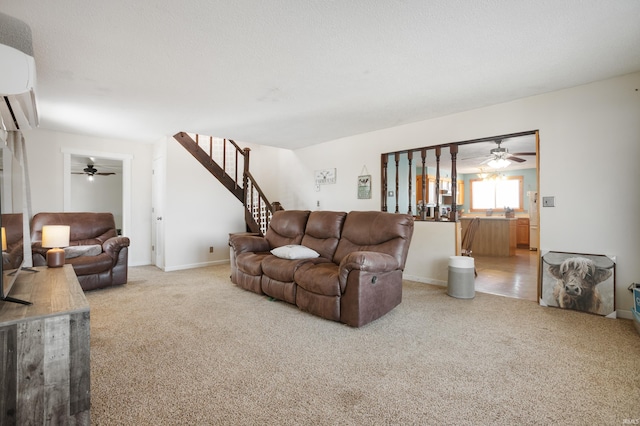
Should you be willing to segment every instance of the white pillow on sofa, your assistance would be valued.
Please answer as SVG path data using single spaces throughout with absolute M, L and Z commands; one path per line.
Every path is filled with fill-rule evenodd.
M 285 245 L 271 250 L 271 252 L 274 256 L 285 259 L 303 259 L 314 258 L 319 257 L 319 253 L 307 247 L 300 245 Z

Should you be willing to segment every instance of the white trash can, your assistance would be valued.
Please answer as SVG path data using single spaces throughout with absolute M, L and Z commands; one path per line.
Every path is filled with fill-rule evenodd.
M 474 298 L 475 294 L 475 285 L 474 281 L 475 277 L 474 259 L 472 257 L 464 256 L 450 256 L 449 260 L 448 275 L 448 295 L 456 298 L 469 299 Z

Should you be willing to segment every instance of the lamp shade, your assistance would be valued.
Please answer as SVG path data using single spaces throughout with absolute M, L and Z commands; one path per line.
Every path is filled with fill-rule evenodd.
M 42 227 L 42 247 L 49 248 L 57 248 L 69 246 L 70 234 L 70 226 L 64 225 L 48 225 Z
M 7 245 L 6 232 L 5 227 L 2 227 L 1 230 L 1 239 L 2 251 L 6 251 L 7 249 Z

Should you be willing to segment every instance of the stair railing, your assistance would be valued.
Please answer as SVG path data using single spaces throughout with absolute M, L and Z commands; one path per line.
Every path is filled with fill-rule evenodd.
M 233 140 L 189 133 L 189 135 L 201 149 L 209 154 L 209 157 L 218 164 L 227 175 L 231 177 L 236 184 L 240 185 L 242 177 L 240 174 L 245 168 L 244 164 L 249 155 L 247 147 L 247 152 L 239 147 Z
M 262 190 L 249 171 L 250 148 L 241 149 L 233 140 L 183 132 L 179 132 L 173 137 L 179 142 L 232 193 L 245 205 L 245 223 L 249 232 L 265 234 L 274 211 L 283 209 L 279 202 L 270 203 Z

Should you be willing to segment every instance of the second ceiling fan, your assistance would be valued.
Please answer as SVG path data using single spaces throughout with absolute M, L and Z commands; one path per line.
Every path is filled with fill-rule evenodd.
M 524 159 L 517 156 L 521 156 L 536 155 L 536 152 L 527 152 L 509 153 L 508 149 L 500 147 L 503 141 L 502 139 L 495 140 L 497 147 L 490 150 L 489 157 L 480 164 L 486 164 L 490 167 L 498 169 L 499 168 L 503 168 L 508 166 L 510 161 L 521 163 L 527 161 Z
M 93 164 L 88 164 L 86 168 L 84 168 L 82 172 L 72 172 L 72 174 L 85 174 L 91 177 L 96 176 L 94 175 L 102 176 L 113 175 L 116 173 L 112 172 L 100 172 L 95 168 Z

